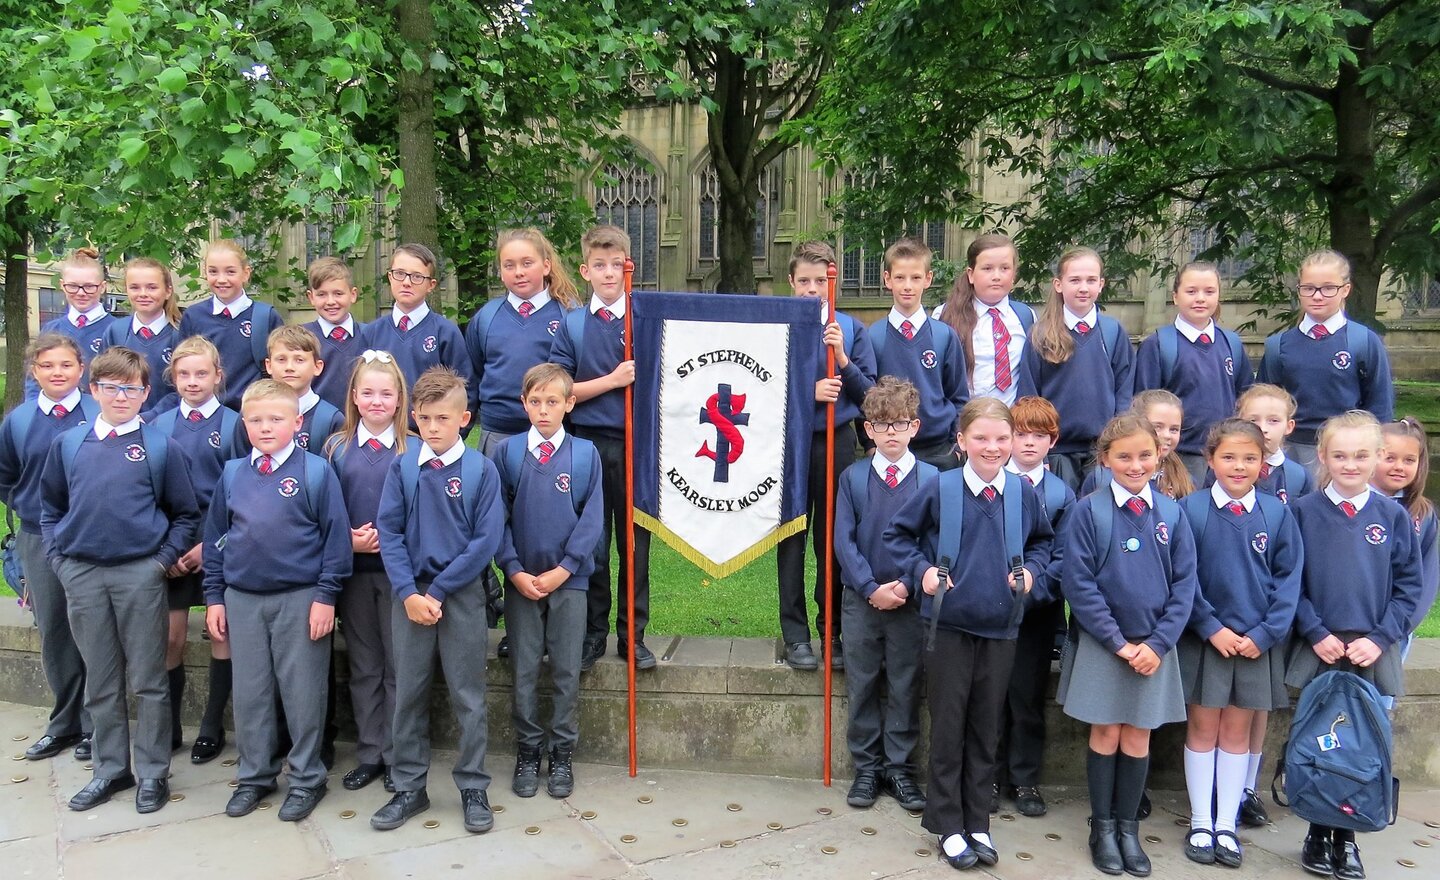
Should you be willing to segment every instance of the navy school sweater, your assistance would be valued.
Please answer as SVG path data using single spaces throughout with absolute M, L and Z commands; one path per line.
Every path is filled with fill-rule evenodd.
M 488 328 L 485 345 L 481 349 L 478 323 L 473 319 L 467 327 L 465 340 L 475 381 L 475 396 L 479 406 L 478 420 L 483 430 L 513 435 L 528 431 L 530 424 L 521 402 L 522 379 L 525 372 L 535 365 L 549 361 L 553 345 L 562 326 L 565 312 L 558 300 L 551 298 L 546 304 L 525 319 L 508 302 L 502 303 Z M 594 344 L 587 328 L 586 348 Z
M 376 522 L 383 488 L 389 470 L 396 457 L 395 449 L 382 446 L 378 451 L 357 443 L 354 436 L 346 438 L 331 454 L 331 462 L 338 475 L 352 529 Z M 379 553 L 355 553 L 353 564 L 354 572 L 382 572 L 384 567 Z
M 1348 518 L 1324 492 L 1317 491 L 1291 504 L 1306 547 L 1302 591 L 1297 605 L 1295 629 L 1311 646 L 1335 632 L 1359 632 L 1369 637 L 1383 650 L 1390 650 L 1407 636 L 1422 593 L 1421 556 L 1412 520 L 1399 504 L 1374 492 L 1356 516 Z
M 884 546 L 884 533 L 895 513 L 920 490 L 918 461 L 895 488 L 891 489 L 875 471 L 870 458 L 861 458 L 852 464 L 840 479 L 836 500 L 834 545 L 843 584 L 868 600 L 880 584 L 898 580 L 903 582 L 910 594 L 906 607 L 918 608 L 919 584 L 896 563 Z M 853 495 L 849 470 L 860 469 L 866 473 L 864 498 Z
M 69 429 L 86 434 L 70 465 L 63 464 L 61 442 L 52 442 L 42 478 L 42 506 L 41 527 L 47 558 L 65 556 L 108 567 L 152 556 L 165 569 L 194 546 L 200 516 L 185 457 L 171 448 L 166 454 L 162 488 L 157 498 L 147 458 L 151 453 L 140 430 L 106 439 L 96 438 L 92 424 Z
M 426 369 L 438 365 L 450 366 L 466 383 L 469 396 L 473 403 L 474 387 L 472 369 L 460 330 L 453 322 L 431 309 L 420 322 L 401 332 L 388 312 L 366 325 L 365 333 L 370 348 L 389 352 L 395 359 L 410 388 Z
M 1388 353 L 1378 336 L 1371 340 L 1372 362 L 1363 378 L 1353 353 L 1352 334 L 1373 334 L 1371 330 L 1348 320 L 1341 330 L 1320 340 L 1313 339 L 1295 327 L 1279 332 L 1278 356 L 1263 356 L 1259 370 L 1259 381 L 1280 385 L 1297 399 L 1296 426 L 1291 439 L 1298 443 L 1315 444 L 1317 431 L 1327 418 L 1354 409 L 1369 410 L 1382 423 L 1393 420 L 1394 396 Z
M 585 307 L 583 344 L 578 348 L 571 336 L 567 320 L 562 319 L 549 351 L 548 361 L 562 367 L 579 383 L 608 375 L 624 360 L 623 319 L 605 321 Z M 624 430 L 624 388 L 619 388 L 578 403 L 570 417 L 571 423 L 588 434 L 598 434 L 621 438 Z M 515 397 L 519 397 L 517 381 Z
M 221 432 L 224 407 L 219 407 L 208 419 L 192 422 L 177 413 L 175 424 L 171 433 L 172 449 L 179 449 L 186 458 L 199 509 L 202 516 L 207 512 L 227 458 L 227 450 L 236 450 L 241 454 L 248 454 L 250 446 L 243 422 L 237 420 L 234 437 L 227 443 Z
M 1064 523 L 1062 591 L 1070 605 L 1072 620 L 1113 653 L 1129 642 L 1143 642 L 1162 658 L 1174 648 L 1190 619 L 1198 587 L 1194 537 L 1181 512 L 1178 523 L 1162 521 L 1153 507 L 1137 518 L 1127 507 L 1114 509 L 1110 551 L 1102 568 L 1090 503 L 1082 497 L 1071 509 Z M 1109 485 L 1098 489 L 1105 504 L 1115 506 Z M 1161 553 L 1169 553 L 1172 575 L 1168 580 Z M 1127 552 L 1125 544 L 1134 537 L 1140 549 Z
M 874 384 L 877 377 L 875 355 L 864 325 L 844 313 L 839 313 L 836 317 L 846 341 L 846 356 L 850 361 L 844 369 L 837 369 L 837 376 L 842 382 L 841 392 L 835 403 L 835 425 L 838 427 L 861 416 L 861 408 L 865 394 Z M 815 404 L 814 430 L 818 433 L 825 432 L 827 404 Z M 821 345 L 815 372 L 815 382 L 826 378 L 826 349 Z M 816 331 L 823 334 L 825 325 L 820 325 Z
M 27 400 L 18 405 L 6 416 L 4 424 L 0 429 L 0 498 L 20 520 L 20 530 L 33 535 L 41 535 L 41 478 L 52 442 L 63 431 L 89 423 L 79 404 L 61 420 L 38 410 L 38 400 Z M 33 407 L 37 410 L 24 437 L 16 438 L 14 421 L 21 407 Z M 90 405 L 98 409 L 92 400 Z
M 224 604 L 227 589 L 250 593 L 279 593 L 313 588 L 315 602 L 334 606 L 344 581 L 352 572 L 352 548 L 348 517 L 337 477 L 326 467 L 327 484 L 323 499 L 308 499 L 304 461 L 312 454 L 296 447 L 281 466 L 264 476 L 247 459 L 238 471 L 227 499 L 225 491 L 215 491 L 205 523 L 203 562 L 206 605 Z
M 179 330 L 182 339 L 194 335 L 202 335 L 215 344 L 220 353 L 226 381 L 220 403 L 238 412 L 244 391 L 255 381 L 263 377 L 260 364 L 256 362 L 252 337 L 258 333 L 263 341 L 284 322 L 273 308 L 267 311 L 269 318 L 265 327 L 252 327 L 254 302 L 243 311 L 228 318 L 213 313 L 214 297 L 209 297 L 186 309 L 182 315 Z
M 1234 354 L 1216 327 L 1216 339 L 1209 344 L 1192 342 L 1172 326 L 1178 338 L 1177 359 L 1169 383 L 1163 382 L 1158 334 L 1153 334 L 1140 344 L 1135 360 L 1134 375 L 1134 392 L 1164 387 L 1182 400 L 1184 417 L 1177 451 L 1190 454 L 1203 454 L 1205 440 L 1212 425 L 1234 413 L 1236 399 L 1254 382 L 1251 364 L 1243 349 Z
M 88 365 L 95 355 L 103 350 L 103 338 L 110 325 L 120 319 L 108 313 L 86 324 L 84 328 L 77 327 L 69 320 L 67 312 L 41 325 L 40 332 L 55 332 L 75 340 L 80 350 L 83 364 L 87 367 L 81 382 L 81 388 L 89 387 Z M 24 399 L 29 400 L 37 398 L 40 392 L 39 385 L 27 370 L 24 382 Z
M 582 489 L 571 484 L 570 477 L 576 444 L 568 437 L 544 466 L 528 450 L 524 455 L 496 561 L 507 578 L 522 571 L 536 576 L 557 566 L 563 567 L 572 574 L 560 589 L 586 590 L 603 529 L 603 498 L 601 465 L 598 454 L 591 446 L 586 450 L 591 457 L 590 484 L 577 516 L 571 493 Z M 528 432 L 510 437 L 495 450 L 495 457 L 503 456 L 508 445 L 528 443 Z
M 1062 541 L 1057 538 L 1061 534 L 1063 521 L 1076 501 L 1076 493 L 1060 478 L 1046 469 L 1042 484 L 1033 488 L 1041 507 L 1050 523 L 1056 539 L 1052 541 L 1050 559 L 1043 583 L 1038 579 L 1026 601 L 1031 607 L 1061 599 L 1060 582 L 1063 571 L 1064 550 Z M 1046 504 L 1047 484 L 1056 484 L 1061 491 L 1062 502 L 1052 510 Z
M 909 380 L 919 390 L 920 402 L 918 414 L 920 426 L 913 443 L 920 448 L 954 440 L 958 413 L 970 397 L 963 350 L 950 327 L 939 320 L 926 319 L 909 341 L 884 318 L 872 327 L 872 332 L 886 334 L 885 346 L 877 358 L 876 376 L 893 376 Z M 943 361 L 936 356 L 936 334 L 948 335 Z
M 505 513 L 498 471 L 488 459 L 484 459 L 480 486 L 463 486 L 461 459 L 436 470 L 427 463 L 419 468 L 414 511 L 405 510 L 401 471 L 406 459 L 396 456 L 387 473 L 375 522 L 380 538 L 382 560 L 395 596 L 401 600 L 421 592 L 438 601 L 476 581 L 484 568 L 493 560 L 505 527 Z M 476 521 L 467 526 L 466 493 L 479 492 Z M 464 456 L 481 456 L 476 450 L 466 449 Z
M 1412 519 L 1420 546 L 1422 578 L 1422 592 L 1415 611 L 1410 620 L 1409 632 L 1413 633 L 1428 614 L 1437 597 L 1437 589 L 1440 589 L 1440 533 L 1440 524 L 1433 509 L 1429 515 L 1418 521 Z
M 116 345 L 123 346 L 139 353 L 146 359 L 150 372 L 149 379 L 150 391 L 142 410 L 153 411 L 170 395 L 176 390 L 167 375 L 174 349 L 181 340 L 178 329 L 167 322 L 162 327 L 160 331 L 148 340 L 134 332 L 133 320 L 128 317 L 116 317 L 102 342 L 102 351 Z
M 338 341 L 326 335 L 318 320 L 307 323 L 304 327 L 314 333 L 321 343 L 321 359 L 324 364 L 322 372 L 315 380 L 313 386 L 315 392 L 342 412 L 345 408 L 350 377 L 356 362 L 366 349 L 374 347 L 369 344 L 366 325 L 352 319 L 353 334 L 344 341 Z
M 1130 408 L 1132 396 L 1132 353 L 1128 338 L 1122 330 L 1118 335 L 1119 344 L 1107 352 L 1104 339 L 1106 322 L 1114 323 L 1114 319 L 1101 314 L 1095 328 L 1085 335 L 1070 331 L 1075 343 L 1075 352 L 1068 361 L 1057 365 L 1046 361 L 1033 344 L 1027 344 L 1021 362 L 1017 395 L 1022 396 L 1036 395 L 1046 398 L 1056 407 L 1060 416 L 1060 437 L 1051 452 L 1061 454 L 1088 452 L 1110 419 Z
M 1186 518 L 1197 544 L 1197 573 L 1199 588 L 1190 622 L 1191 631 L 1207 640 L 1223 626 L 1250 638 L 1262 652 L 1283 645 L 1290 632 L 1300 592 L 1304 555 L 1298 523 L 1287 511 L 1276 534 L 1270 533 L 1258 504 L 1241 516 L 1215 507 L 1211 490 L 1205 488 L 1188 497 L 1210 506 L 1204 535 L 1195 530 L 1196 522 Z
M 301 449 L 310 450 L 319 453 L 323 450 L 325 442 L 331 435 L 343 429 L 344 425 L 344 416 L 342 411 L 329 405 L 322 397 L 316 404 L 302 414 L 302 423 L 294 438 L 296 443 Z
M 1008 585 L 1009 561 L 1005 550 L 1002 497 L 988 503 L 973 493 L 963 481 L 963 469 L 955 469 L 926 484 L 898 510 L 883 534 L 884 547 L 921 594 L 921 617 L 929 621 L 934 598 L 920 589 L 924 572 L 945 555 L 955 560 L 949 575 L 955 587 L 946 594 L 938 627 L 983 638 L 1015 639 L 1019 627 L 1009 625 L 1016 597 Z M 1022 527 L 1025 532 L 1024 566 L 1031 572 L 1035 587 L 1044 588 L 1054 531 L 1033 489 L 1022 483 Z M 962 542 L 961 548 L 938 548 L 941 490 L 964 491 Z

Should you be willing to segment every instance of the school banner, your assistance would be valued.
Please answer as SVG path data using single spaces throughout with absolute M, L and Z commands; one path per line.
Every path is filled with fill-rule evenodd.
M 806 474 L 814 413 L 814 387 L 822 351 L 818 300 L 764 296 L 638 292 L 633 295 L 632 330 L 637 369 L 634 399 L 635 521 L 716 578 L 732 574 L 805 526 Z

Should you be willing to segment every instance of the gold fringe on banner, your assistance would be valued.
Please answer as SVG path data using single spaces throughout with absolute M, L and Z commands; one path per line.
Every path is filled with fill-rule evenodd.
M 715 563 L 676 534 L 658 520 L 639 509 L 634 509 L 634 523 L 660 538 L 680 555 L 714 578 L 724 578 L 740 570 L 766 553 L 784 539 L 804 531 L 807 526 L 807 518 L 803 516 L 781 524 L 763 539 L 724 563 L 720 564 Z

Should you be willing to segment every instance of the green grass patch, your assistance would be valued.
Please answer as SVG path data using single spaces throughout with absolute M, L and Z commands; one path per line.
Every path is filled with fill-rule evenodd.
M 1440 383 L 1397 381 L 1395 385 L 1395 413 L 1397 417 L 1409 415 L 1419 419 L 1431 432 L 1440 431 Z

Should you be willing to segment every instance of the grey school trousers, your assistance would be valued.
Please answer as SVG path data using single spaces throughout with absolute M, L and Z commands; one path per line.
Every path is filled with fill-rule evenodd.
M 92 730 L 91 718 L 85 708 L 85 666 L 73 634 L 68 615 L 68 603 L 61 582 L 44 555 L 42 536 L 17 529 L 17 544 L 26 584 L 40 637 L 42 670 L 54 697 L 54 704 L 46 731 L 47 735 L 60 737 Z
M 357 755 L 359 763 L 390 765 L 393 761 L 391 730 L 394 712 L 396 687 L 393 658 L 392 606 L 395 602 L 389 581 L 384 572 L 358 572 L 347 581 L 338 602 L 349 659 L 349 687 L 357 731 Z
M 845 636 L 843 646 L 849 713 L 846 738 L 856 773 L 869 771 L 880 775 L 915 774 L 914 754 L 919 740 L 919 691 L 923 629 L 917 606 L 910 604 L 888 611 L 875 610 L 857 590 L 847 587 L 843 590 L 842 609 Z
M 397 792 L 425 790 L 431 758 L 430 739 L 430 694 L 437 654 L 449 692 L 451 708 L 459 728 L 459 749 L 452 777 L 458 789 L 487 790 L 491 778 L 483 769 L 488 737 L 486 707 L 486 656 L 488 636 L 485 613 L 486 597 L 479 577 L 443 600 L 441 621 L 432 626 L 417 624 L 408 619 L 403 603 L 397 600 L 391 607 L 395 658 L 396 698 L 393 726 L 394 758 L 392 777 Z
M 239 758 L 237 779 L 241 785 L 273 786 L 281 768 L 281 757 L 276 754 L 279 736 L 275 697 L 278 692 L 292 746 L 287 757 L 290 787 L 313 789 L 325 784 L 327 771 L 321 757 L 321 741 L 325 722 L 331 638 L 310 639 L 309 616 L 316 591 L 307 588 L 277 593 L 252 593 L 231 589 L 224 593 L 229 637 L 232 646 L 233 702 Z
M 540 719 L 538 688 L 542 657 L 548 653 L 553 690 L 549 745 L 573 748 L 579 739 L 577 718 L 581 656 L 588 610 L 586 591 L 560 588 L 538 602 L 525 597 L 511 585 L 506 584 L 506 625 L 514 674 L 514 699 L 513 718 L 518 746 L 538 749 L 545 745 L 546 730 Z
M 158 562 L 148 557 L 116 565 L 104 566 L 60 556 L 55 569 L 65 587 L 70 625 L 88 672 L 85 685 L 85 705 L 93 721 L 93 772 L 96 779 L 117 779 L 129 772 L 131 743 L 125 679 L 137 697 L 137 722 L 134 740 L 134 771 L 142 779 L 164 779 L 169 774 L 171 725 L 169 688 L 164 659 L 168 627 L 168 608 L 164 574 Z

